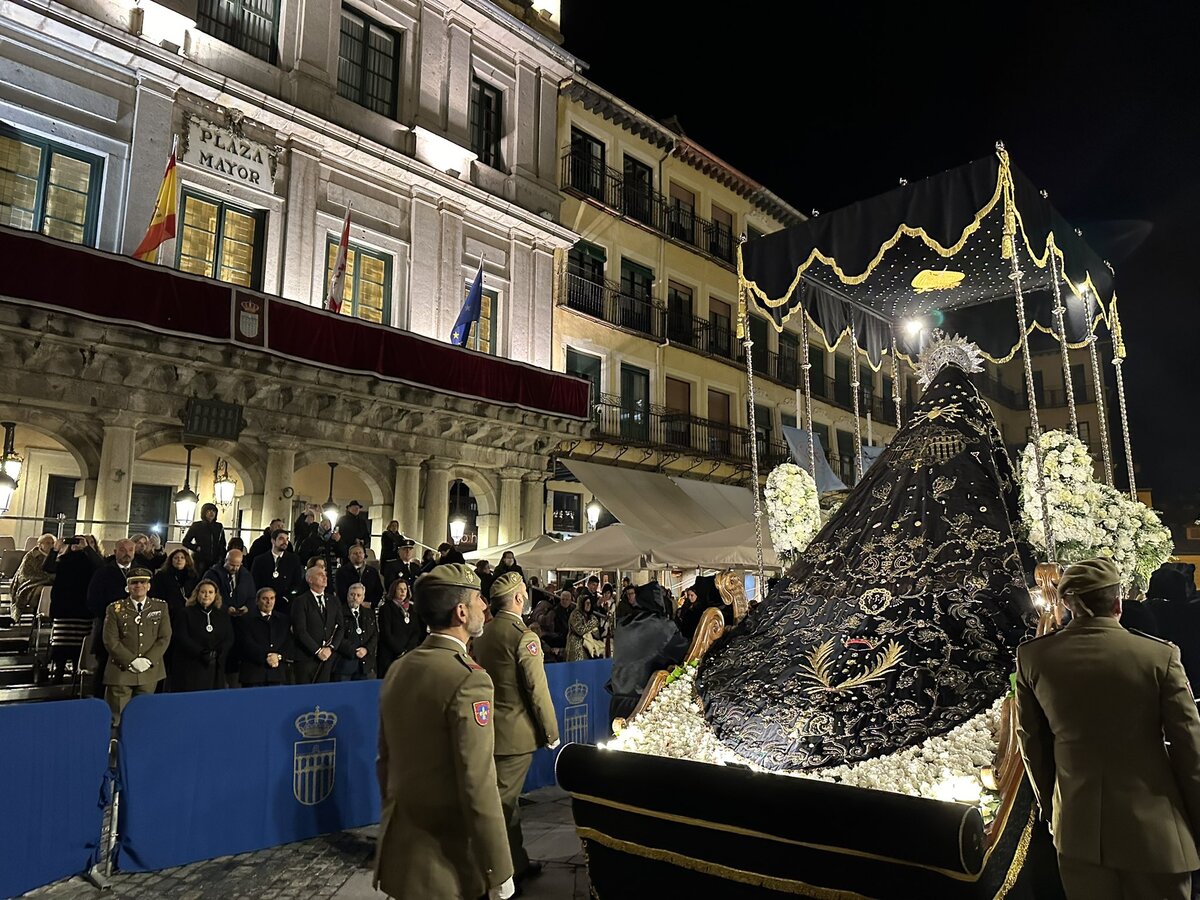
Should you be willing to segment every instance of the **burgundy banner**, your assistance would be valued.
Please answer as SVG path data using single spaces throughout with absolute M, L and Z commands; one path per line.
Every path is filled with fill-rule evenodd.
M 7 228 L 0 228 L 0 297 L 113 322 L 207 340 L 229 341 L 245 348 L 260 348 L 298 361 L 348 372 L 364 373 L 491 402 L 580 419 L 588 418 L 589 384 L 584 380 L 453 346 L 402 331 L 341 316 L 289 300 L 238 289 L 216 281 L 182 274 L 173 270 Z

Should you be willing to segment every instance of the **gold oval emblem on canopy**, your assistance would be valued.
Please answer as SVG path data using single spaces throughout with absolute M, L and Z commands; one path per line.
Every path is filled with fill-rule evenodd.
M 911 285 L 917 293 L 923 293 L 956 288 L 965 278 L 965 273 L 947 270 L 935 271 L 926 269 L 921 271 L 913 278 Z

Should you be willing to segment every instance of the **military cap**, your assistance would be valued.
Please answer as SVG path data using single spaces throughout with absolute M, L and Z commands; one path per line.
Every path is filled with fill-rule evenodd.
M 410 538 L 404 538 L 400 540 L 398 545 L 400 549 L 409 548 L 413 548 L 417 545 L 414 540 Z
M 480 589 L 481 583 L 474 570 L 465 564 L 454 563 L 439 565 L 419 577 L 414 584 L 414 589 L 418 592 L 425 586 L 436 587 L 434 586 L 456 587 Z
M 490 599 L 497 599 L 512 594 L 524 585 L 524 580 L 521 574 L 514 571 L 504 573 L 493 580 L 489 593 Z
M 150 582 L 152 578 L 151 572 L 144 568 L 136 568 L 131 570 L 130 575 L 126 578 L 127 583 L 138 582 Z
M 1061 596 L 1078 595 L 1121 584 L 1123 580 L 1119 569 L 1112 560 L 1105 558 L 1096 558 L 1069 565 L 1058 584 L 1058 590 Z

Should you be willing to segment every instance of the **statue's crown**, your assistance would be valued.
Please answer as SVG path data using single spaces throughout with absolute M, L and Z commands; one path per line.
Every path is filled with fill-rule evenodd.
M 948 365 L 953 365 L 968 373 L 983 372 L 983 355 L 977 345 L 956 334 L 952 338 L 940 330 L 933 330 L 930 341 L 920 354 L 916 367 L 919 381 L 923 388 L 928 388 L 938 373 Z

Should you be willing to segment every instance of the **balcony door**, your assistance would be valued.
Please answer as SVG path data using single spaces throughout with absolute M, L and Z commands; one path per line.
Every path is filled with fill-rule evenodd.
M 595 412 L 600 404 L 602 361 L 600 357 L 585 353 L 568 347 L 566 351 L 566 370 L 567 374 L 586 379 L 590 385 L 590 399 L 591 409 Z
M 709 389 L 707 397 L 708 401 L 709 437 L 709 452 L 716 456 L 723 457 L 729 457 L 731 440 L 730 423 L 731 399 L 729 395 L 720 391 Z
M 649 436 L 650 396 L 649 371 L 622 363 L 621 370 L 621 436 L 627 440 L 647 441 Z
M 630 217 L 645 224 L 654 224 L 653 212 L 653 171 L 650 166 L 626 154 L 623 160 L 623 184 L 625 213 Z
M 669 208 L 669 225 L 668 232 L 671 237 L 681 240 L 689 244 L 695 244 L 695 194 L 676 183 L 672 183 L 670 187 Z
M 691 288 L 674 281 L 669 281 L 667 295 L 668 317 L 668 340 L 688 346 L 695 346 L 693 314 L 693 293 Z
M 651 291 L 653 287 L 654 277 L 652 270 L 622 257 L 621 266 L 621 290 L 619 300 L 619 318 L 615 324 L 647 334 L 653 334 Z
M 569 307 L 596 318 L 605 319 L 604 300 L 604 275 L 606 256 L 604 248 L 580 240 L 568 253 L 567 292 L 567 302 Z
M 573 126 L 571 133 L 571 186 L 600 201 L 604 202 L 605 169 L 605 147 L 598 139 Z
M 710 339 L 709 348 L 710 352 L 727 359 L 733 359 L 732 348 L 732 311 L 729 303 L 710 297 L 709 308 Z
M 667 413 L 664 419 L 664 436 L 667 444 L 688 449 L 691 445 L 690 434 L 691 412 L 691 384 L 684 380 L 666 377 L 666 401 Z

